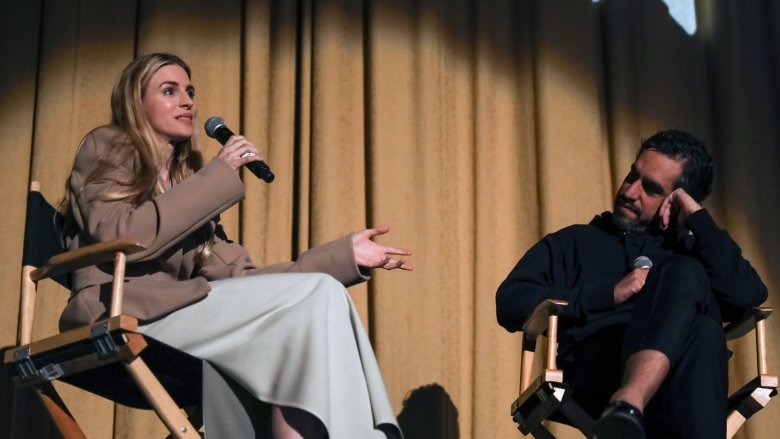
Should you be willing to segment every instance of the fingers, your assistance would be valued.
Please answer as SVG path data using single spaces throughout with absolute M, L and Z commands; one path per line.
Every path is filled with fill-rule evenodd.
M 632 270 L 631 277 L 635 285 L 638 285 L 640 289 L 645 283 L 650 270 L 646 268 L 637 268 Z
M 389 226 L 378 226 L 378 227 L 367 229 L 353 234 L 352 241 L 356 261 L 359 266 L 370 268 L 381 268 L 389 270 L 400 269 L 409 271 L 413 270 L 413 266 L 402 258 L 394 258 L 394 256 L 408 256 L 412 255 L 411 249 L 387 246 L 377 243 L 370 239 L 375 236 L 385 234 L 389 232 Z
M 366 234 L 368 239 L 372 237 L 385 234 L 389 232 L 389 227 L 385 225 L 381 226 L 379 226 L 374 228 L 370 228 L 363 231 L 362 233 Z
M 383 268 L 389 270 L 397 268 L 410 271 L 414 268 L 407 261 L 403 258 L 394 258 L 395 255 L 405 256 L 413 254 L 410 250 L 400 249 L 393 249 L 381 246 L 369 241 L 373 245 L 371 249 L 367 251 L 356 250 L 356 261 L 358 265 L 370 268 Z
M 412 255 L 412 250 L 408 249 L 398 248 L 393 247 L 381 246 L 382 247 L 381 251 L 386 254 L 389 255 L 397 255 L 408 256 Z
M 660 225 L 662 230 L 666 230 L 668 228 L 671 217 L 671 208 L 673 201 L 675 197 L 675 192 L 673 192 L 663 200 L 659 210 Z
M 413 266 L 404 260 L 402 259 L 390 259 L 381 267 L 387 270 L 400 269 L 408 271 L 413 271 Z
M 254 144 L 248 141 L 244 136 L 234 135 L 227 141 L 218 154 L 218 157 L 222 158 L 235 169 L 253 161 L 263 160 L 263 157 L 256 148 Z
M 377 243 L 376 244 L 381 252 L 387 254 L 399 255 L 408 256 L 412 254 L 412 251 L 409 249 L 394 247 L 387 246 Z M 369 239 L 372 237 L 385 234 L 389 232 L 389 227 L 385 225 L 384 225 L 364 230 L 361 234 L 364 234 L 367 239 Z
M 669 194 L 663 201 L 659 209 L 658 213 L 662 230 L 666 230 L 670 226 L 673 221 L 682 226 L 690 215 L 703 207 L 695 200 L 682 188 L 678 188 Z
M 373 262 L 365 265 L 372 267 L 379 267 L 388 269 L 399 268 L 405 265 L 411 267 L 403 258 L 394 259 L 391 255 L 409 256 L 413 253 L 409 250 L 403 250 L 397 249 L 393 251 L 385 251 L 379 248 L 377 248 L 373 253 Z

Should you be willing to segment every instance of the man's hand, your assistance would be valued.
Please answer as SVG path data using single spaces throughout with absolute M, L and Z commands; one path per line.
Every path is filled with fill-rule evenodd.
M 382 245 L 371 240 L 373 236 L 384 234 L 390 230 L 387 226 L 381 226 L 376 228 L 368 229 L 356 233 L 352 235 L 353 248 L 356 261 L 359 267 L 370 268 L 383 268 L 389 270 L 398 268 L 409 271 L 413 270 L 413 266 L 401 258 L 393 258 L 392 255 L 404 256 L 408 256 L 412 254 L 411 250 L 392 247 Z
M 636 268 L 631 271 L 616 284 L 613 291 L 615 304 L 620 304 L 628 300 L 642 289 L 646 281 L 646 279 L 650 270 L 646 268 Z
M 669 194 L 660 205 L 658 213 L 660 220 L 660 225 L 662 230 L 666 230 L 674 220 L 678 226 L 683 226 L 689 215 L 703 208 L 682 188 L 678 188 Z

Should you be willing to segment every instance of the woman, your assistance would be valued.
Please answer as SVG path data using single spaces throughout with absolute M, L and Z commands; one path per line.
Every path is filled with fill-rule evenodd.
M 111 95 L 112 125 L 96 128 L 84 138 L 76 157 L 63 204 L 68 223 L 67 245 L 71 250 L 90 243 L 124 237 L 144 242 L 148 249 L 129 256 L 123 311 L 140 319 L 140 332 L 204 360 L 204 418 L 207 438 L 244 438 L 262 434 L 257 426 L 264 404 L 272 404 L 270 419 L 274 437 L 290 438 L 301 437 L 362 438 L 400 435 L 368 339 L 344 287 L 366 280 L 367 268 L 413 269 L 403 258 L 412 252 L 375 243 L 370 238 L 388 231 L 387 227 L 365 230 L 304 252 L 296 261 L 260 268 L 253 265 L 245 249 L 225 238 L 217 215 L 244 198 L 244 189 L 236 171 L 242 166 L 263 156 L 244 136 L 233 135 L 211 161 L 204 165 L 193 141 L 197 111 L 189 66 L 171 54 L 150 54 L 134 60 L 124 70 Z M 71 297 L 60 321 L 62 330 L 104 318 L 110 306 L 100 292 L 110 285 L 110 275 L 94 266 L 75 272 Z

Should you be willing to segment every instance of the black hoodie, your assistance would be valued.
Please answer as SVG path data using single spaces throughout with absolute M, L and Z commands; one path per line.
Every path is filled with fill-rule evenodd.
M 609 211 L 597 216 L 587 225 L 573 225 L 548 235 L 528 250 L 499 287 L 496 296 L 497 317 L 499 324 L 511 332 L 520 331 L 521 325 L 537 304 L 548 298 L 568 301 L 569 305 L 560 314 L 559 342 L 562 349 L 608 326 L 628 323 L 633 307 L 632 299 L 620 305 L 614 303 L 613 288 L 633 267 L 633 260 L 640 255 L 649 257 L 657 268 L 671 255 L 689 255 L 700 261 L 708 274 L 711 289 L 719 305 L 723 321 L 730 321 L 751 307 L 761 305 L 767 298 L 766 287 L 748 261 L 742 257 L 740 248 L 725 230 L 719 228 L 704 208 L 687 217 L 686 228 L 679 228 L 670 233 L 626 233 L 615 226 Z

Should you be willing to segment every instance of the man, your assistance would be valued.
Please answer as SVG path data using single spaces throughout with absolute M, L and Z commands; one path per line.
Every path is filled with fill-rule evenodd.
M 574 391 L 573 398 L 598 420 L 593 430 L 598 439 L 623 438 L 725 438 L 728 356 L 721 324 L 766 301 L 766 287 L 729 235 L 717 226 L 700 203 L 712 189 L 713 162 L 703 143 L 687 133 L 671 130 L 658 133 L 641 143 L 636 159 L 616 194 L 613 211 L 596 216 L 588 225 L 574 225 L 546 236 L 525 254 L 498 289 L 496 297 L 498 322 L 509 331 L 517 331 L 536 305 L 548 297 L 570 302 L 560 316 L 558 361 Z

